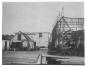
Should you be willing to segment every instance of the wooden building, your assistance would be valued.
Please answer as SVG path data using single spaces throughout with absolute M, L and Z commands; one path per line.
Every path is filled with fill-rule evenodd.
M 20 31 L 19 32 L 15 34 L 15 36 L 11 39 L 10 44 L 10 50 L 25 50 L 32 49 L 36 46 L 34 46 L 34 41 L 28 36 L 24 33 Z

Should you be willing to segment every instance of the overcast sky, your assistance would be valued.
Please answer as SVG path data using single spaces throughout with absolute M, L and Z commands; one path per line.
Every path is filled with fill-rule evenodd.
M 57 17 L 59 14 L 59 13 L 62 9 L 63 6 L 64 8 L 64 15 L 68 17 L 76 17 L 80 18 L 79 17 L 83 18 L 84 16 L 84 4 L 83 2 L 73 3 L 75 2 L 68 3 L 70 2 L 40 2 L 42 3 L 38 2 L 40 3 L 36 2 L 32 3 L 30 2 L 24 3 L 26 2 L 4 2 L 3 5 L 3 14 L 2 19 L 3 17 L 2 24 L 2 33 L 5 34 L 12 34 L 19 31 L 28 32 L 50 32 L 54 24 L 56 23 Z

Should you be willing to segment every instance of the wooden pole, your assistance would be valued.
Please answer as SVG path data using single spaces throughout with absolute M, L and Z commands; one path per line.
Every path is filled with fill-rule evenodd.
M 42 64 L 42 55 L 39 55 L 37 61 L 36 65 L 37 64 Z

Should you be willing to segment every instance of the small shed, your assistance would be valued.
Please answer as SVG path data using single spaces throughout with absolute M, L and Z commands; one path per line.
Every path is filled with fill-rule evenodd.
M 9 50 L 10 46 L 10 40 L 2 40 L 2 50 Z

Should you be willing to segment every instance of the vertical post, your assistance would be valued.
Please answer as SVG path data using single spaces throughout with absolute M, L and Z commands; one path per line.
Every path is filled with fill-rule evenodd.
M 7 50 L 7 41 L 5 41 L 5 50 Z
M 38 57 L 37 64 L 42 64 L 42 55 L 39 55 Z
M 62 7 L 62 15 L 64 18 L 64 7 Z
M 41 65 L 42 63 L 42 54 L 41 56 Z
M 49 38 L 50 36 L 48 31 L 48 33 L 48 44 L 49 42 Z
M 40 46 L 40 36 L 39 38 L 39 48 Z
M 43 33 L 41 31 L 39 34 L 39 44 L 41 44 L 41 40 L 42 36 Z

